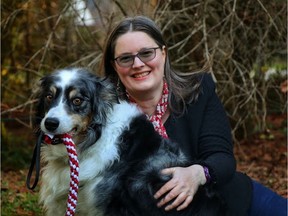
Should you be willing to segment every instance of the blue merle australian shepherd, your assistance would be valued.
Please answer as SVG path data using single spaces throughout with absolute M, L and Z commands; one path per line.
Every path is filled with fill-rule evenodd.
M 159 200 L 155 200 L 152 195 L 172 177 L 161 174 L 161 170 L 168 167 L 191 165 L 176 144 L 160 136 L 155 130 L 144 114 L 134 105 L 118 100 L 115 87 L 107 79 L 98 77 L 85 69 L 77 68 L 66 68 L 55 72 L 41 79 L 38 86 L 35 90 L 35 95 L 38 100 L 36 115 L 36 125 L 41 133 L 58 134 L 70 133 L 77 148 L 80 170 L 79 176 L 80 180 L 76 215 L 89 216 L 154 216 L 171 215 L 207 216 L 226 215 L 222 202 L 208 186 L 200 187 L 191 204 L 185 209 L 181 211 L 172 210 L 168 212 L 156 205 Z M 41 145 L 41 161 L 43 166 L 40 193 L 40 200 L 49 216 L 65 215 L 66 203 L 69 186 L 69 168 L 67 152 L 65 147 L 62 143 L 55 145 Z

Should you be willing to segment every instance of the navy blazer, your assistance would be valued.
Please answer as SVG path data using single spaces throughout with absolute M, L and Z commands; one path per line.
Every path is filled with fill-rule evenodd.
M 200 164 L 208 167 L 212 179 L 212 183 L 216 186 L 223 195 L 230 209 L 237 215 L 246 215 L 251 203 L 252 193 L 252 183 L 250 178 L 242 173 L 236 172 L 236 163 L 233 152 L 233 144 L 229 120 L 222 104 L 215 91 L 215 84 L 210 74 L 204 74 L 201 79 L 200 93 L 198 99 L 194 102 L 187 105 L 185 114 L 179 117 L 172 112 L 164 124 L 169 138 L 179 144 L 184 152 L 191 161 L 196 161 Z

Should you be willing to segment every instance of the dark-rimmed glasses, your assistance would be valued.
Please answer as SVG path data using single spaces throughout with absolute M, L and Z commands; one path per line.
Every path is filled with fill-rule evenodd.
M 135 57 L 137 57 L 144 63 L 150 61 L 155 58 L 156 54 L 156 49 L 161 48 L 159 47 L 155 47 L 153 48 L 146 48 L 141 50 L 136 54 L 135 55 L 129 54 L 124 54 L 119 56 L 114 59 L 120 67 L 131 67 L 134 63 Z

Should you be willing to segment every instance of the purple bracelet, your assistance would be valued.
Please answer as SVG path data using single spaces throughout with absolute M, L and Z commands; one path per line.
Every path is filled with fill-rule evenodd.
M 206 180 L 206 183 L 209 183 L 211 180 L 211 176 L 210 176 L 208 167 L 204 166 L 203 167 Z

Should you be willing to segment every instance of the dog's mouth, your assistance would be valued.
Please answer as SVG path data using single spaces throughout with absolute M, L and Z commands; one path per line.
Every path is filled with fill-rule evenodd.
M 70 131 L 66 133 L 68 134 L 72 137 L 76 135 L 78 131 L 78 129 L 79 128 L 75 127 Z
M 76 135 L 78 130 L 76 126 L 75 128 L 74 128 L 68 132 L 67 133 L 55 134 L 46 133 L 44 138 L 44 142 L 48 144 L 56 145 L 64 142 L 63 141 L 62 139 L 64 134 L 68 134 L 73 140 L 73 136 L 75 136 Z

